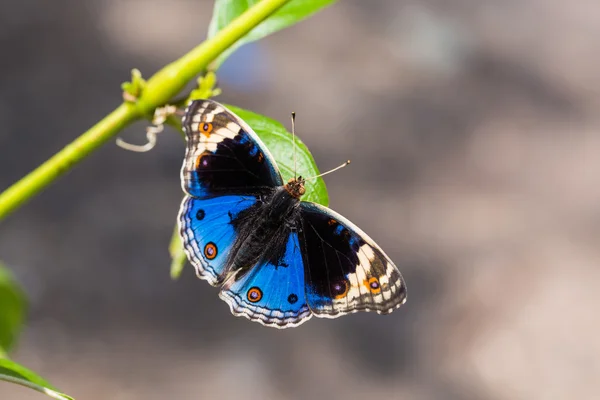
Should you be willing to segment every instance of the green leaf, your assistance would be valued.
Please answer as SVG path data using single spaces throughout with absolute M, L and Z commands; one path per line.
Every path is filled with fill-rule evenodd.
M 187 257 L 183 249 L 183 245 L 181 241 L 178 224 L 176 224 L 169 247 L 169 252 L 171 257 L 171 261 L 170 274 L 172 279 L 175 280 L 179 278 L 187 260 Z
M 282 7 L 276 12 L 252 30 L 219 56 L 213 63 L 213 66 L 216 70 L 228 56 L 229 57 L 236 49 L 242 45 L 262 38 L 268 35 L 292 25 L 297 22 L 308 17 L 323 8 L 335 2 L 337 0 L 292 0 Z M 244 12 L 261 0 L 215 0 L 215 4 L 212 19 L 209 26 L 208 33 L 208 38 L 212 37 L 219 31 Z
M 21 330 L 25 316 L 26 302 L 24 294 L 8 269 L 6 269 L 0 262 L 0 349 L 2 352 L 9 351 L 14 344 Z
M 15 383 L 36 390 L 49 396 L 55 399 L 64 400 L 74 400 L 73 398 L 64 394 L 58 392 L 46 381 L 35 373 L 20 365 L 8 359 L 0 359 L 0 380 Z
M 56 399 L 63 400 L 73 400 L 72 398 L 58 392 L 45 380 L 26 368 L 6 358 L 6 351 L 13 346 L 22 327 L 25 315 L 26 303 L 24 293 L 15 280 L 9 270 L 0 263 L 0 380 L 6 381 L 22 385 L 36 390 Z
M 264 143 L 274 157 L 283 177 L 284 183 L 294 177 L 294 158 L 292 142 L 292 136 L 282 124 L 277 121 L 261 115 L 230 105 L 225 105 L 247 123 L 257 134 Z M 295 140 L 296 146 L 296 165 L 297 167 L 296 176 L 311 177 L 318 175 L 319 171 L 313 158 L 310 152 L 304 143 L 296 136 Z M 306 193 L 301 200 L 318 203 L 327 206 L 329 202 L 328 194 L 324 180 L 322 178 L 318 178 L 305 182 Z

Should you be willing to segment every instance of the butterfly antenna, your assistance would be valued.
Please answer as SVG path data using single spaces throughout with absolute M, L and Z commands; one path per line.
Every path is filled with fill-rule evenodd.
M 296 179 L 296 174 L 297 170 L 296 163 L 296 150 L 295 129 L 295 119 L 296 115 L 294 111 L 291 113 L 292 133 L 292 141 L 293 151 L 294 171 L 294 179 Z
M 319 174 L 319 175 L 308 178 L 305 178 L 305 180 L 310 180 L 318 178 L 336 171 L 350 164 L 350 160 L 347 160 L 346 162 L 339 166 L 323 173 Z

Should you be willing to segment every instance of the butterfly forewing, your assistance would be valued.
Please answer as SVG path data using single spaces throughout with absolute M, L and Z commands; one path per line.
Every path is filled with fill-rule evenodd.
M 183 118 L 182 124 L 187 140 L 186 156 L 181 171 L 182 188 L 190 195 L 197 198 L 208 198 L 230 194 L 255 194 L 263 192 L 267 189 L 283 185 L 283 183 L 273 158 L 249 126 L 238 117 L 216 102 L 208 100 L 197 100 L 190 103 Z
M 390 313 L 406 301 L 406 288 L 402 277 L 398 269 L 379 247 L 363 232 L 348 220 L 328 208 L 312 203 L 302 202 L 300 216 L 303 230 L 300 235 L 306 274 L 306 290 L 308 304 L 314 314 L 321 317 L 334 317 L 355 311 L 373 311 L 383 314 Z

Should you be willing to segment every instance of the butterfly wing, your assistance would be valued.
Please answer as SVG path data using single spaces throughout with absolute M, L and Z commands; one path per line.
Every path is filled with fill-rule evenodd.
M 302 227 L 300 237 L 306 276 L 306 292 L 307 302 L 311 310 L 316 316 L 333 318 L 348 313 L 360 311 L 374 311 L 381 314 L 388 314 L 406 302 L 406 286 L 398 269 L 379 247 L 363 232 L 355 225 L 331 209 L 310 202 L 302 202 L 300 216 Z
M 214 286 L 222 284 L 228 274 L 228 256 L 238 234 L 236 227 L 248 222 L 252 216 L 252 208 L 257 202 L 257 197 L 251 196 L 228 195 L 210 199 L 199 199 L 187 196 L 183 200 L 178 217 L 180 233 L 186 255 L 196 270 L 198 277 L 207 281 Z
M 230 306 L 233 315 L 242 316 L 265 325 L 280 328 L 284 328 L 296 326 L 309 319 L 312 315 L 306 301 L 305 292 L 304 266 L 297 231 L 288 231 L 278 247 L 274 249 L 270 257 L 260 262 L 245 273 L 239 273 L 230 277 L 224 284 L 219 296 Z
M 246 123 L 219 103 L 209 100 L 195 100 L 190 103 L 182 120 L 182 125 L 187 141 L 186 155 L 181 171 L 182 189 L 190 195 L 197 198 L 208 198 L 230 194 L 255 194 L 263 192 L 265 189 L 283 185 L 282 179 L 272 156 L 253 131 Z

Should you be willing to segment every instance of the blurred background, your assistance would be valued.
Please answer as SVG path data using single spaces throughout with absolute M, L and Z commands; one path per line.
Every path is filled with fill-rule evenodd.
M 351 158 L 350 167 L 327 177 L 331 206 L 369 233 L 400 267 L 409 288 L 408 303 L 390 316 L 355 314 L 335 320 L 314 319 L 295 329 L 279 331 L 232 316 L 216 290 L 195 277 L 190 267 L 177 282 L 170 281 L 168 246 L 182 194 L 178 175 L 185 147 L 178 133 L 163 134 L 153 152 L 135 155 L 109 143 L 1 224 L 0 256 L 14 271 L 32 301 L 29 321 L 13 359 L 40 373 L 60 389 L 79 399 L 407 399 L 600 399 L 600 126 L 600 1 L 588 0 L 570 2 L 466 0 L 344 0 L 308 20 L 240 50 L 223 67 L 219 75 L 223 94 L 218 99 L 288 123 L 290 111 L 297 111 L 297 129 L 323 171 Z M 56 152 L 120 104 L 120 84 L 135 66 L 147 77 L 203 40 L 212 11 L 212 0 L 101 0 L 93 2 L 21 0 L 0 5 L 0 189 L 4 189 Z M 0 382 L 1 400 L 46 398 L 27 389 Z M 122 133 L 129 142 L 144 143 L 144 122 Z

